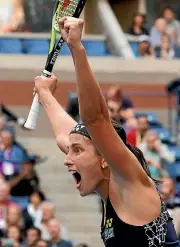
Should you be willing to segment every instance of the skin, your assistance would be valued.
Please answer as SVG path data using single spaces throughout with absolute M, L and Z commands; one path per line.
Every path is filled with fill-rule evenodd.
M 75 185 L 83 197 L 95 191 L 99 194 L 106 204 L 108 196 L 118 216 L 124 221 L 130 224 L 137 225 L 143 225 L 150 222 L 159 216 L 161 205 L 160 199 L 153 181 L 147 175 L 132 152 L 126 147 L 115 131 L 111 123 L 107 106 L 98 84 L 90 68 L 84 48 L 81 42 L 81 38 L 84 22 L 78 19 L 68 17 L 61 19 L 60 24 L 61 32 L 71 51 L 74 62 L 77 82 L 77 90 L 79 98 L 80 110 L 80 115 L 82 120 L 91 136 L 92 141 L 88 140 L 84 137 L 78 134 L 69 134 L 71 130 L 76 124 L 63 110 L 52 95 L 56 87 L 57 81 L 55 77 L 47 78 L 37 77 L 35 80 L 35 91 L 38 95 L 39 99 L 47 114 L 52 125 L 57 142 L 61 150 L 67 154 L 65 164 L 68 168 L 69 172 L 78 171 L 81 176 L 81 183 Z M 144 200 L 139 200 L 142 196 Z

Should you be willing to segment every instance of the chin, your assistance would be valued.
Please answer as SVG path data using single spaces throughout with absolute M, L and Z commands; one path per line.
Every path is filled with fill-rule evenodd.
M 93 192 L 94 194 L 94 190 L 90 190 L 92 191 L 79 191 L 81 197 L 84 197 L 92 194 Z

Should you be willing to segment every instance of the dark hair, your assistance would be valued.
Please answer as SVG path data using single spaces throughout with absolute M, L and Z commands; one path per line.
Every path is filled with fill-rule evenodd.
M 34 194 L 38 194 L 39 198 L 40 196 L 41 201 L 45 201 L 46 199 L 46 198 L 43 192 L 39 190 L 34 190 L 32 194 L 31 194 L 29 198 L 29 203 L 30 201 L 30 197 Z
M 126 133 L 122 126 L 117 122 L 113 120 L 111 120 L 111 122 L 116 132 L 124 143 L 129 150 L 135 155 L 142 167 L 145 171 L 147 175 L 151 178 L 152 178 L 151 175 L 148 164 L 146 161 L 142 152 L 139 148 L 133 146 L 127 143 L 126 137 Z
M 171 11 L 175 14 L 176 13 L 174 9 L 170 6 L 167 6 L 163 9 L 162 16 L 166 10 L 170 10 Z
M 33 227 L 28 228 L 28 230 L 26 232 L 26 236 L 27 236 L 29 231 L 33 230 L 37 232 L 40 238 L 41 236 L 41 230 L 38 228 L 33 226 Z
M 144 21 L 143 26 L 146 22 L 146 15 L 140 12 L 136 12 L 133 14 L 132 21 L 132 25 L 133 27 L 135 23 L 135 19 L 137 16 L 141 16 L 143 19 L 143 23 Z

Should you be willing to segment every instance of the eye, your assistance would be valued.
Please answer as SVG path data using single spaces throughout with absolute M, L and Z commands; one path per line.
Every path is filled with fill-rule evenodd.
M 83 150 L 80 149 L 80 147 L 75 147 L 74 150 L 74 152 L 78 154 L 79 153 Z

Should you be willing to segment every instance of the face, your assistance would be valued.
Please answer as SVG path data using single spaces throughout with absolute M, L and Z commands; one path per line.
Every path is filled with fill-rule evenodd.
M 149 42 L 147 41 L 143 41 L 139 43 L 139 48 L 145 52 L 147 52 L 149 48 Z
M 52 239 L 59 238 L 60 236 L 60 222 L 59 224 L 58 220 L 54 219 L 52 221 L 51 219 L 48 225 L 48 232 L 49 232 Z
M 42 240 L 41 240 L 37 242 L 36 247 L 48 247 L 48 243 L 46 241 Z
M 11 133 L 7 131 L 2 131 L 1 134 L 1 140 L 2 144 L 6 150 L 8 148 L 12 145 L 13 142 L 13 139 Z
M 109 100 L 107 104 L 108 104 L 108 107 L 110 118 L 116 120 L 119 118 L 120 110 L 120 106 L 118 102 L 113 101 Z
M 40 238 L 39 233 L 36 229 L 29 229 L 27 233 L 27 241 L 28 245 L 32 245 L 36 243 Z
M 149 127 L 148 121 L 146 117 L 139 117 L 137 120 L 137 129 L 141 132 L 143 133 L 147 131 Z
M 143 16 L 139 15 L 138 15 L 134 17 L 134 23 L 137 25 L 142 26 L 144 24 L 144 20 Z
M 38 193 L 34 192 L 36 193 L 33 193 L 30 197 L 30 201 L 32 205 L 39 206 L 41 203 L 41 199 Z
M 163 14 L 163 17 L 167 20 L 165 21 L 170 22 L 174 19 L 174 15 L 175 16 L 173 11 L 170 9 L 166 9 Z
M 155 145 L 155 143 L 158 139 L 156 135 L 149 135 L 146 140 L 147 145 L 150 150 L 153 150 Z
M 33 170 L 33 164 L 28 162 L 26 162 L 25 164 L 24 162 L 22 169 L 26 171 L 26 174 L 31 175 Z
M 50 205 L 46 204 L 45 203 L 42 207 L 42 217 L 44 221 L 48 221 L 50 219 L 54 217 L 54 210 Z
M 0 185 L 0 202 L 3 202 L 8 200 L 9 194 L 9 188 L 7 184 L 5 183 L 1 184 Z
M 102 164 L 102 156 L 98 154 L 92 143 L 93 142 L 86 137 L 85 137 L 79 134 L 70 134 L 69 139 L 69 145 L 68 149 L 69 149 L 68 153 L 66 157 L 65 164 L 67 167 L 69 172 L 71 172 L 75 181 L 76 188 L 79 190 L 81 196 L 85 196 L 95 192 L 99 185 L 103 182 L 104 178 L 101 166 Z
M 19 241 L 21 235 L 20 232 L 19 228 L 14 226 L 12 226 L 8 228 L 8 233 L 7 231 L 8 238 L 10 238 L 16 241 Z
M 15 225 L 19 223 L 20 217 L 20 209 L 16 206 L 12 206 L 8 208 L 7 217 L 8 224 L 13 225 Z
M 156 20 L 156 29 L 161 33 L 165 33 L 167 28 L 166 22 L 163 18 L 159 18 L 161 19 Z

